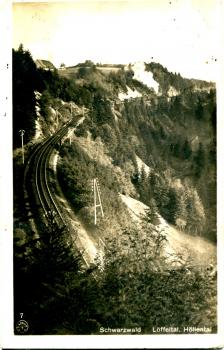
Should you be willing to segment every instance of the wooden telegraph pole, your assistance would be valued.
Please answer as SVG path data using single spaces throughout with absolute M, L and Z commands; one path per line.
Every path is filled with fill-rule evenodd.
M 23 136 L 25 132 L 26 131 L 22 129 L 20 130 L 19 131 L 19 132 L 21 136 L 22 150 L 22 161 L 24 165 L 24 149 Z
M 72 119 L 72 101 L 71 103 L 71 107 L 70 105 L 71 111 L 70 109 L 71 117 Z
M 100 208 L 101 214 L 103 218 L 104 216 L 104 214 L 102 206 L 101 198 L 100 194 L 100 190 L 98 180 L 99 179 L 95 178 L 93 180 L 93 186 L 94 204 L 94 223 L 96 226 L 97 220 L 97 208 Z

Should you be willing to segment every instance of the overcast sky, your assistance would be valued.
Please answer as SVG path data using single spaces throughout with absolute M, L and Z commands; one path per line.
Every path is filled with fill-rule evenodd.
M 21 1 L 13 4 L 13 47 L 18 48 L 19 44 L 23 43 L 25 49 L 29 49 L 34 59 L 40 58 L 49 60 L 57 66 L 63 63 L 67 65 L 74 65 L 89 59 L 97 63 L 126 63 L 140 61 L 150 62 L 151 60 L 159 62 L 172 71 L 180 72 L 183 76 L 199 78 L 215 81 L 219 46 L 218 34 L 220 30 L 220 23 L 219 18 L 220 10 L 218 6 L 220 0 L 158 0 L 136 1 L 132 0 L 126 1 L 87 1 L 83 0 L 70 2 L 38 2 L 28 3 Z

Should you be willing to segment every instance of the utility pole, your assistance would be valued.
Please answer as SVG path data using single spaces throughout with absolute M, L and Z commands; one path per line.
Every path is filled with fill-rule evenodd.
M 69 133 L 69 138 L 70 144 L 71 146 L 71 139 L 73 128 Z
M 24 147 L 23 140 L 23 136 L 25 132 L 26 131 L 22 129 L 20 130 L 19 131 L 19 132 L 21 136 L 22 150 L 22 159 L 24 165 Z
M 94 203 L 94 223 L 96 226 L 97 220 L 97 209 L 99 206 L 101 213 L 102 217 L 104 217 L 104 214 L 102 206 L 101 198 L 100 194 L 100 190 L 98 180 L 99 179 L 95 178 L 93 180 L 93 185 Z
M 56 112 L 57 124 L 57 128 L 59 125 L 59 109 L 61 108 L 57 109 L 56 108 Z
M 57 128 L 58 126 L 58 110 L 56 108 L 56 114 L 57 124 Z

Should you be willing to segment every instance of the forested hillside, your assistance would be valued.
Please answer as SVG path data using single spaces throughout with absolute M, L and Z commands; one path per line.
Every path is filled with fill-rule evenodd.
M 40 325 L 30 316 L 35 324 L 33 334 L 42 334 L 48 331 L 58 334 L 98 334 L 100 326 L 121 327 L 142 327 L 143 333 L 151 333 L 153 325 L 184 326 L 190 324 L 211 327 L 215 331 L 216 318 L 215 303 L 215 280 L 205 265 L 202 269 L 195 268 L 194 261 L 182 262 L 173 269 L 166 267 L 170 263 L 162 251 L 168 238 L 158 225 L 161 218 L 190 236 L 199 236 L 211 242 L 216 243 L 216 91 L 214 83 L 182 78 L 180 74 L 172 73 L 158 63 L 143 63 L 139 65 L 102 65 L 87 61 L 74 67 L 57 70 L 37 68 L 29 52 L 21 47 L 13 53 L 13 95 L 14 149 L 20 146 L 19 129 L 26 129 L 25 143 L 38 142 L 37 128 L 43 137 L 48 136 L 53 125 L 59 127 L 70 114 L 70 106 L 85 109 L 84 121 L 75 129 L 71 144 L 66 140 L 58 150 L 57 179 L 63 192 L 76 216 L 94 239 L 101 238 L 106 242 L 104 268 L 98 263 L 91 269 L 83 270 L 79 253 L 73 254 L 66 245 L 58 248 L 58 256 L 60 261 L 64 249 L 69 251 L 65 263 L 58 263 L 56 272 L 50 275 L 53 262 L 51 258 L 58 239 L 67 235 L 54 228 L 48 235 L 47 243 L 40 237 L 40 244 L 38 248 L 28 244 L 28 251 L 35 252 L 34 257 L 29 259 L 26 247 L 20 247 L 16 255 L 16 281 L 22 276 L 24 285 L 28 288 L 32 274 L 37 272 L 36 286 L 41 285 L 41 292 L 37 292 L 38 287 L 31 287 L 32 299 L 26 292 L 26 309 L 28 314 L 35 298 L 36 316 L 40 320 L 47 312 L 53 317 Z M 136 199 L 146 205 L 148 209 L 140 224 L 134 222 L 120 194 Z M 99 217 L 96 226 L 93 221 L 93 203 L 92 182 L 95 177 L 99 181 L 105 217 Z M 18 156 L 15 160 L 15 180 L 23 176 Z M 46 275 L 41 274 L 38 260 L 45 265 Z M 61 322 L 56 315 L 60 304 Z M 59 122 L 55 117 L 61 107 Z M 51 240 L 52 231 L 56 235 L 55 241 Z M 47 293 L 52 294 L 52 300 L 47 300 Z M 47 266 L 45 259 L 50 259 L 51 263 Z M 15 191 L 15 198 L 19 198 L 20 194 Z M 75 260 L 76 268 L 70 270 Z M 62 277 L 60 282 L 56 273 Z M 43 257 L 38 256 L 44 251 Z M 24 231 L 28 230 L 24 224 Z
M 135 187 L 135 196 L 147 205 L 153 200 L 162 216 L 174 225 L 178 219 L 184 220 L 186 230 L 190 233 L 200 234 L 215 241 L 215 184 L 216 144 L 215 138 L 216 116 L 216 101 L 214 85 L 204 82 L 184 79 L 178 74 L 172 74 L 160 65 L 152 63 L 146 65 L 146 70 L 151 70 L 154 78 L 159 84 L 160 93 L 156 94 L 153 90 L 133 78 L 134 74 L 130 66 L 126 70 L 123 66 L 116 72 L 112 71 L 106 74 L 90 62 L 77 67 L 75 71 L 71 69 L 66 74 L 70 73 L 70 79 L 62 77 L 55 71 L 46 71 L 36 68 L 29 54 L 20 48 L 14 55 L 14 64 L 19 66 L 14 75 L 14 90 L 14 123 L 15 145 L 19 144 L 19 129 L 23 128 L 27 130 L 28 140 L 35 134 L 35 101 L 34 90 L 42 93 L 39 103 L 41 108 L 40 113 L 51 122 L 49 116 L 50 112 L 49 108 L 54 106 L 58 98 L 68 102 L 73 100 L 76 104 L 87 107 L 90 111 L 77 135 L 85 138 L 89 132 L 93 140 L 99 138 L 105 145 L 107 154 L 111 157 L 113 165 L 120 167 L 127 178 Z M 141 93 L 142 97 L 120 101 L 119 96 L 120 91 L 126 93 L 128 88 L 137 90 Z M 151 169 L 149 177 L 144 172 L 144 167 L 139 171 L 136 162 L 136 155 Z M 81 170 L 83 164 L 79 163 Z M 65 74 L 64 69 L 60 74 Z

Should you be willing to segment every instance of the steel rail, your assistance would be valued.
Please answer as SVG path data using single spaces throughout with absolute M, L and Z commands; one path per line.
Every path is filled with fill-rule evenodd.
M 67 127 L 66 130 L 64 130 L 58 135 L 49 140 L 49 142 L 43 149 L 39 156 L 36 168 L 36 177 L 35 181 L 36 183 L 36 187 L 39 199 L 42 206 L 46 216 L 47 212 L 53 208 L 55 210 L 63 225 L 67 225 L 66 224 L 56 203 L 53 197 L 48 184 L 47 170 L 47 166 L 49 162 L 49 159 L 51 155 L 53 146 L 62 138 L 66 135 L 67 131 Z M 60 224 L 59 222 L 56 223 Z
M 28 178 L 29 169 L 34 172 L 31 175 L 31 183 L 34 176 L 34 186 L 36 190 L 32 189 L 32 193 L 35 197 L 35 190 L 37 195 L 36 202 L 38 198 L 38 200 L 46 216 L 47 216 L 48 212 L 53 209 L 57 214 L 55 218 L 56 224 L 66 226 L 66 223 L 56 202 L 50 190 L 48 182 L 47 167 L 49 163 L 49 160 L 55 145 L 67 134 L 68 129 L 69 125 L 75 121 L 71 120 L 52 136 L 36 147 L 30 158 L 27 163 L 25 170 L 25 179 L 24 183 L 27 184 Z M 89 264 L 86 259 L 82 252 L 81 254 L 83 259 L 86 265 L 89 266 Z M 32 162 L 34 170 L 31 168 Z
M 34 203 L 38 206 L 42 207 L 45 214 L 51 207 L 53 202 L 53 206 L 57 213 L 60 218 L 58 221 L 63 219 L 59 209 L 53 197 L 49 188 L 47 176 L 47 165 L 54 146 L 67 134 L 68 128 L 74 121 L 70 119 L 65 125 L 52 136 L 49 137 L 38 145 L 37 145 L 27 161 L 24 172 L 24 185 L 23 183 L 25 197 L 28 201 L 30 206 L 34 198 Z M 44 175 L 39 174 L 41 173 L 40 166 L 43 170 L 44 158 L 48 157 L 45 160 L 44 170 Z M 44 189 L 42 190 L 41 186 L 42 182 Z M 45 176 L 45 179 L 39 179 L 43 177 L 41 176 Z M 47 184 L 45 187 L 45 182 Z
M 56 144 L 67 134 L 67 130 L 70 122 L 61 129 L 54 135 L 48 139 L 38 151 L 36 156 L 35 175 L 35 185 L 39 201 L 44 211 L 46 216 L 48 212 L 53 207 L 57 214 L 60 219 L 56 219 L 58 225 L 60 225 L 60 220 L 63 225 L 66 225 L 65 221 L 62 216 L 60 211 L 53 197 L 48 184 L 47 171 L 47 166 L 53 149 Z

